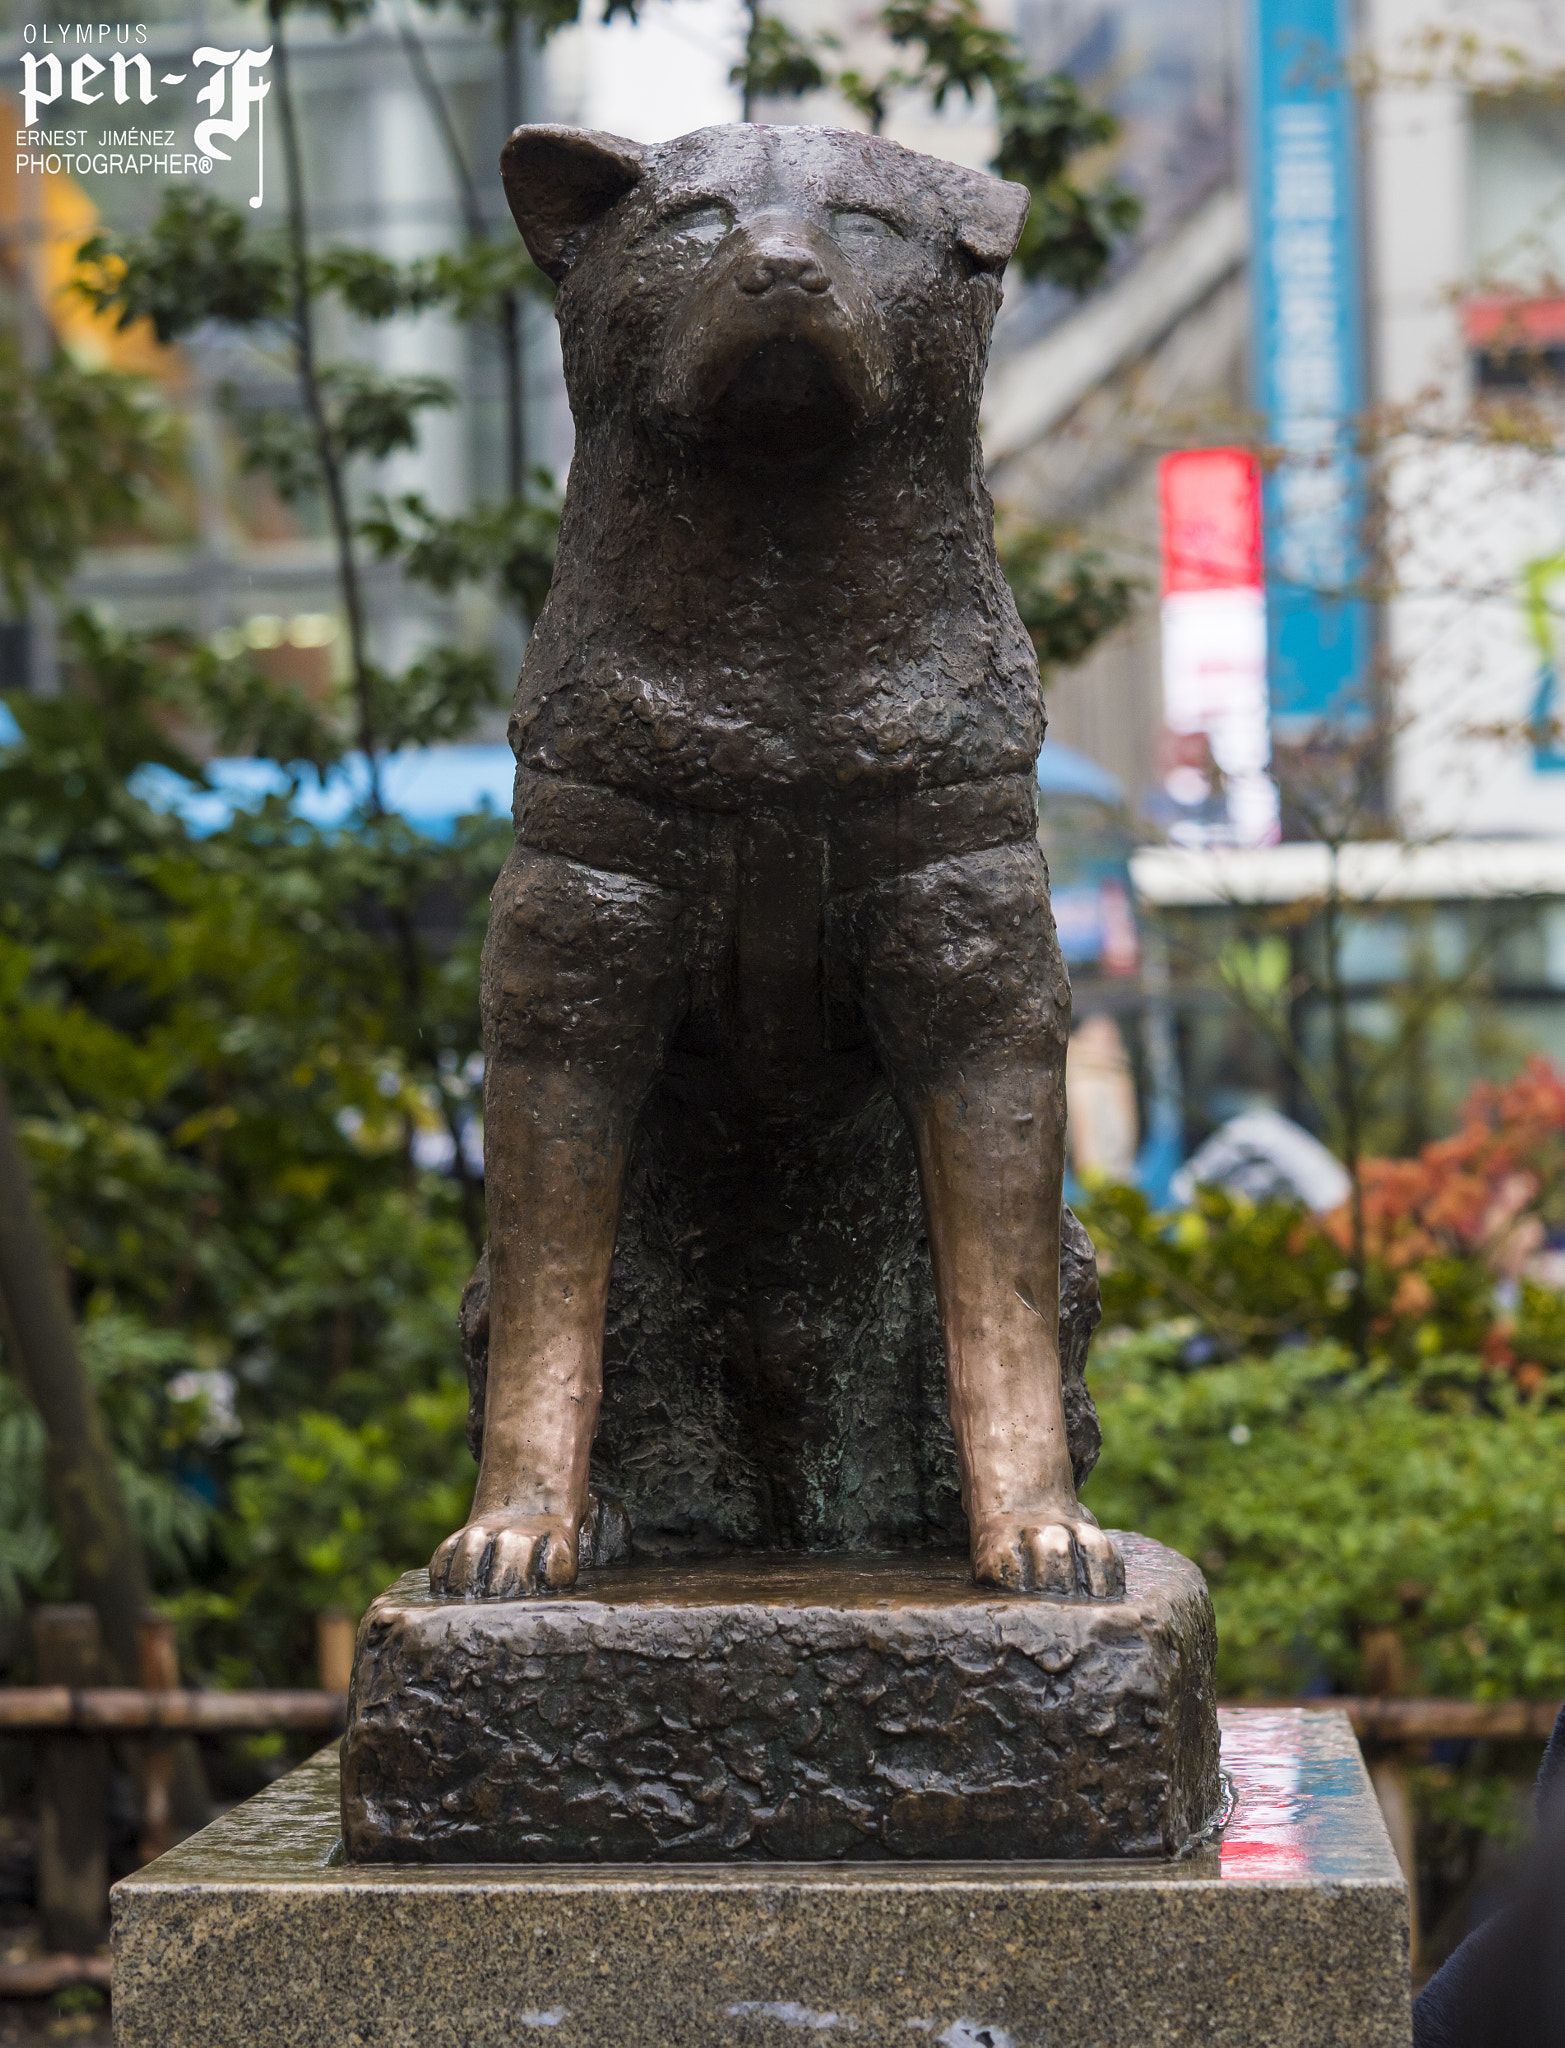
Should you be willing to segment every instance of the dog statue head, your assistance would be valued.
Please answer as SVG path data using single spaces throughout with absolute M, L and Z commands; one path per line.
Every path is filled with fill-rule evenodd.
M 558 308 L 568 392 L 580 432 L 614 417 L 718 460 L 763 466 L 804 463 L 900 419 L 921 414 L 974 431 L 1000 277 L 1021 233 L 1029 199 L 1025 187 L 910 151 L 882 137 L 822 129 L 739 125 L 706 129 L 654 147 L 571 127 L 520 127 L 503 150 L 502 171 L 510 207 L 535 262 L 560 285 Z

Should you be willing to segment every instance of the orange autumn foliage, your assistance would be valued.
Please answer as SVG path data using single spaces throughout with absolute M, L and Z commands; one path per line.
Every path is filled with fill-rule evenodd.
M 1542 1373 L 1538 1363 L 1518 1350 L 1515 1303 L 1533 1288 L 1556 1292 L 1565 1281 L 1565 1256 L 1556 1248 L 1565 1220 L 1565 1077 L 1540 1055 L 1504 1087 L 1481 1083 L 1465 1103 L 1460 1127 L 1452 1136 L 1429 1144 L 1415 1159 L 1367 1158 L 1360 1167 L 1369 1263 L 1380 1270 L 1383 1320 L 1420 1322 L 1451 1310 L 1453 1291 L 1465 1294 L 1469 1326 L 1466 1336 L 1488 1366 L 1510 1373 L 1524 1392 L 1536 1387 Z M 1347 1254 L 1352 1244 L 1351 1213 L 1346 1204 L 1321 1225 L 1339 1250 Z M 1473 1288 L 1453 1286 L 1459 1274 L 1476 1269 L 1491 1283 L 1482 1290 L 1484 1327 L 1473 1327 L 1471 1313 L 1480 1304 Z
M 1529 1257 L 1541 1248 L 1565 1200 L 1565 1077 L 1539 1055 L 1508 1085 L 1480 1084 L 1468 1098 L 1457 1133 L 1427 1145 L 1416 1159 L 1366 1159 L 1361 1169 L 1370 1256 L 1401 1272 L 1441 1253 L 1482 1257 L 1500 1277 L 1517 1277 Z M 1347 1206 L 1330 1216 L 1326 1226 L 1344 1251 L 1351 1241 Z

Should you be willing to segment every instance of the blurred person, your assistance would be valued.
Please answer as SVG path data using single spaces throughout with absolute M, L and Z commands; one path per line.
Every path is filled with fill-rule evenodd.
M 1429 1982 L 1413 2006 L 1414 2048 L 1560 2048 L 1565 2042 L 1565 1711 L 1562 1707 L 1540 1768 L 1536 1801 L 1540 1837 L 1517 1868 L 1506 1903 L 1466 1939 Z
M 1132 1179 L 1139 1137 L 1135 1086 L 1129 1055 L 1118 1023 L 1110 1016 L 1101 1014 L 1087 1017 L 1069 1039 L 1066 1070 L 1067 1146 L 1071 1166 L 1079 1176 L 1100 1175 L 1119 1183 Z

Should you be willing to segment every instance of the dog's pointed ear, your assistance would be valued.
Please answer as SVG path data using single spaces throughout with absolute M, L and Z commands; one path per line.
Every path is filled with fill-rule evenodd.
M 532 124 L 516 128 L 501 153 L 502 181 L 512 213 L 534 262 L 555 282 L 562 280 L 574 261 L 583 231 L 642 178 L 646 152 L 641 144 L 617 136 L 568 126 Z
M 981 172 L 961 169 L 945 196 L 957 220 L 957 242 L 977 271 L 998 277 L 1003 272 L 1020 239 L 1031 204 L 1031 194 L 1025 185 Z

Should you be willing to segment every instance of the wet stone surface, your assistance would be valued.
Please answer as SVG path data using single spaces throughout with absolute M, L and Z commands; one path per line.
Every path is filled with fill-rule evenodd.
M 964 1556 L 766 1554 L 697 1565 L 629 1565 L 586 1575 L 569 1598 L 442 1602 L 412 1573 L 376 1602 L 361 1628 L 343 1759 L 343 1833 L 349 1861 L 648 1862 L 1153 1856 L 1178 1853 L 1210 1826 L 1219 1805 L 1212 1607 L 1201 1574 L 1184 1559 L 1143 1537 L 1122 1535 L 1128 1586 L 1123 1601 L 1061 1600 L 975 1588 Z
M 115 2029 L 120 2048 L 357 2048 L 782 2048 L 801 2037 L 852 2038 L 855 2048 L 903 2048 L 921 2039 L 956 2048 L 1410 2048 L 1406 1893 L 1346 1716 L 1331 1710 L 1225 1711 L 1222 1760 L 1233 1808 L 1217 1839 L 1184 1858 L 1061 1863 L 747 1864 L 641 1867 L 347 1865 L 340 1857 L 335 1747 L 121 1884 L 114 1891 Z

